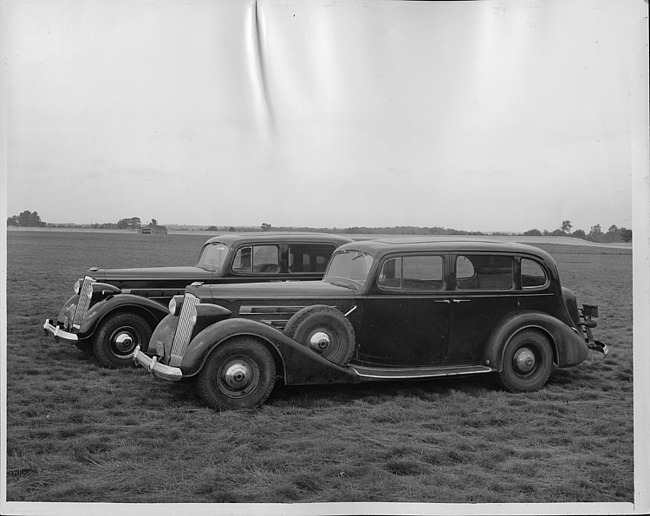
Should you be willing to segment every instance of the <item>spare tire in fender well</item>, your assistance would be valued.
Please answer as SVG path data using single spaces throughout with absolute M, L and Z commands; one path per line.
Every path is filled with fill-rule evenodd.
M 324 358 L 338 365 L 345 366 L 353 356 L 355 349 L 355 335 L 353 326 L 344 314 L 335 308 L 325 305 L 311 305 L 300 310 L 291 317 L 284 328 L 284 333 L 298 342 L 314 351 Z

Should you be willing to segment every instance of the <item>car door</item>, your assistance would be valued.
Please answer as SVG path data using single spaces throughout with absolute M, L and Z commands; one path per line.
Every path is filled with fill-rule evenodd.
M 504 254 L 477 254 L 468 253 L 454 255 L 451 261 L 453 294 L 451 298 L 450 339 L 445 364 L 478 364 L 481 359 L 484 343 L 499 321 L 518 308 L 518 294 L 514 280 L 515 261 L 513 256 Z
M 358 347 L 358 359 L 369 364 L 393 366 L 426 366 L 440 363 L 445 359 L 449 328 L 450 296 L 444 280 L 447 260 L 442 254 L 409 254 L 400 256 L 389 256 L 379 265 L 377 278 L 366 296 L 357 303 L 362 311 L 362 323 L 355 328 Z

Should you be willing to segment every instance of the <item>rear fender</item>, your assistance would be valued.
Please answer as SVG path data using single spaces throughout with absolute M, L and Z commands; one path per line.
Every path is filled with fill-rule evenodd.
M 138 314 L 145 318 L 150 324 L 154 328 L 169 312 L 167 307 L 160 303 L 151 299 L 131 294 L 119 294 L 103 300 L 93 305 L 88 312 L 79 330 L 80 337 L 86 338 L 91 336 L 95 331 L 102 320 L 113 313 L 122 312 L 129 312 Z
M 180 366 L 184 377 L 190 377 L 199 373 L 212 351 L 225 342 L 234 337 L 245 336 L 253 338 L 263 343 L 272 353 L 279 367 L 278 372 L 283 375 L 285 384 L 292 385 L 324 384 L 331 383 L 359 383 L 359 377 L 350 369 L 339 366 L 323 358 L 315 352 L 292 339 L 276 328 L 260 322 L 239 318 L 232 318 L 214 324 L 200 332 L 190 343 Z
M 510 315 L 494 330 L 488 339 L 482 359 L 482 363 L 498 371 L 502 370 L 503 364 L 503 358 L 505 347 L 512 337 L 523 330 L 530 329 L 538 331 L 548 338 L 551 345 L 555 364 L 559 367 L 566 367 L 578 364 L 585 360 L 588 354 L 588 349 L 578 332 L 550 315 L 541 312 L 527 311 L 520 311 Z

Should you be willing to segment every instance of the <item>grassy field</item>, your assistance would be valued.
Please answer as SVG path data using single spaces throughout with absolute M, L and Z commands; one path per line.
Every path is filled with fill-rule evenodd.
M 7 500 L 50 502 L 389 502 L 474 503 L 633 502 L 632 257 L 630 250 L 539 244 L 556 258 L 564 285 L 576 291 L 580 301 L 600 305 L 601 316 L 595 337 L 611 346 L 607 357 L 591 352 L 588 360 L 574 368 L 554 371 L 545 389 L 531 394 L 504 393 L 488 376 L 420 382 L 276 389 L 265 406 L 253 411 L 218 413 L 205 407 L 191 385 L 163 383 L 148 376 L 142 369 L 106 370 L 69 343 L 56 343 L 42 334 L 43 319 L 56 316 L 78 276 L 89 266 L 118 267 L 193 264 L 205 234 L 147 236 L 132 234 L 12 231 L 8 233 L 7 313 Z

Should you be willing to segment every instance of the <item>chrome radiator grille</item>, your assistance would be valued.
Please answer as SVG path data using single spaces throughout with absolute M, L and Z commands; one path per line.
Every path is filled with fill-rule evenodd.
M 93 290 L 92 285 L 95 281 L 91 276 L 85 276 L 80 290 L 78 303 L 72 323 L 74 327 L 78 329 L 83 321 L 86 314 L 89 308 Z
M 199 299 L 191 294 L 186 294 L 182 306 L 178 324 L 172 345 L 171 354 L 172 356 L 182 357 L 190 340 L 192 330 L 193 326 L 190 320 L 190 317 L 193 312 L 193 308 L 199 303 Z

